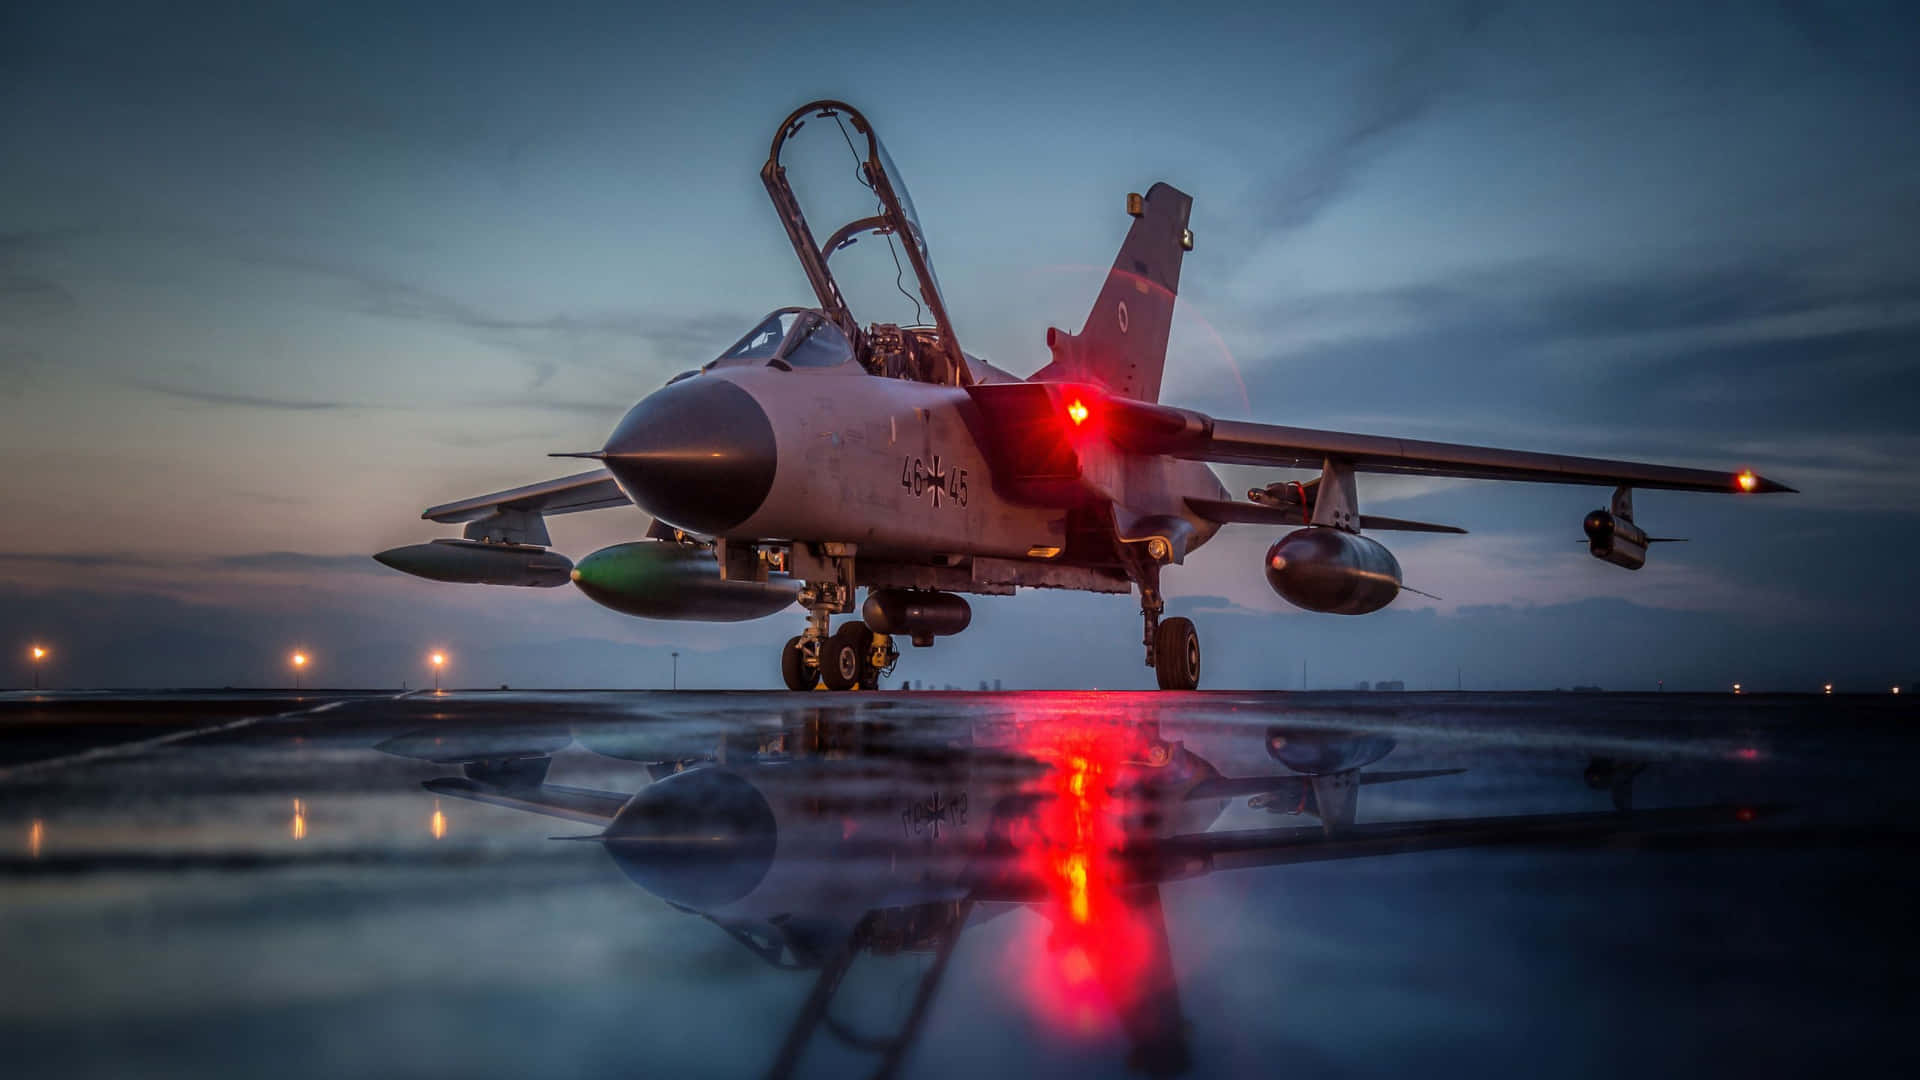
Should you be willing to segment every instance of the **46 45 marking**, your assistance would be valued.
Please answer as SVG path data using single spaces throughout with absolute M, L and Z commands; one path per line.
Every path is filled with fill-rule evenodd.
M 922 458 L 910 457 L 904 458 L 901 485 L 915 496 L 930 494 L 933 506 L 940 507 L 943 494 L 960 507 L 966 507 L 968 500 L 968 470 L 960 467 L 943 468 L 940 455 L 933 455 L 931 467 Z

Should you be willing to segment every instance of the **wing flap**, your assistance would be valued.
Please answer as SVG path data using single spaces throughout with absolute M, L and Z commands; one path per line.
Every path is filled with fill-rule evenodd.
M 431 507 L 422 513 L 422 519 L 445 523 L 470 522 L 486 518 L 502 510 L 522 511 L 543 515 L 569 513 L 628 505 L 633 505 L 606 469 L 596 469 L 591 471 Z

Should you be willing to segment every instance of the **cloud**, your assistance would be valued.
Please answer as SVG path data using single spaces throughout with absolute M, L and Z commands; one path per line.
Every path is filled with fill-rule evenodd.
M 144 381 L 131 381 L 130 384 L 144 390 L 201 404 L 287 411 L 320 411 L 363 407 L 350 402 L 297 399 L 235 393 L 174 386 Z
M 1346 97 L 1347 111 L 1336 128 L 1270 187 L 1261 202 L 1267 228 L 1277 233 L 1292 232 L 1313 223 L 1354 186 L 1369 165 L 1397 138 L 1409 132 L 1443 100 L 1455 79 L 1449 56 L 1462 40 L 1475 34 L 1496 14 L 1496 4 L 1473 2 L 1455 6 L 1443 19 L 1404 38 L 1378 73 Z

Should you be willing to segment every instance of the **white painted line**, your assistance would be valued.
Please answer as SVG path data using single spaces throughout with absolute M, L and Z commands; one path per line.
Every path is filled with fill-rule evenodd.
M 207 735 L 241 729 L 265 721 L 313 715 L 329 711 L 342 705 L 345 701 L 335 700 L 312 708 L 262 716 L 247 717 L 211 726 L 174 732 L 150 738 L 92 748 L 78 753 L 24 763 L 0 769 L 0 782 L 24 775 L 122 757 L 133 756 L 158 747 Z

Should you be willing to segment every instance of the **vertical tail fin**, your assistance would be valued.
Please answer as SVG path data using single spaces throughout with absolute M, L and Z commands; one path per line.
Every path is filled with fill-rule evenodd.
M 1143 199 L 1129 195 L 1129 211 L 1135 219 L 1082 330 L 1076 335 L 1050 327 L 1047 340 L 1054 359 L 1032 378 L 1040 381 L 1077 380 L 1097 382 L 1118 395 L 1144 401 L 1158 400 L 1183 255 L 1193 245 L 1189 224 L 1192 197 L 1164 183 L 1155 183 Z

